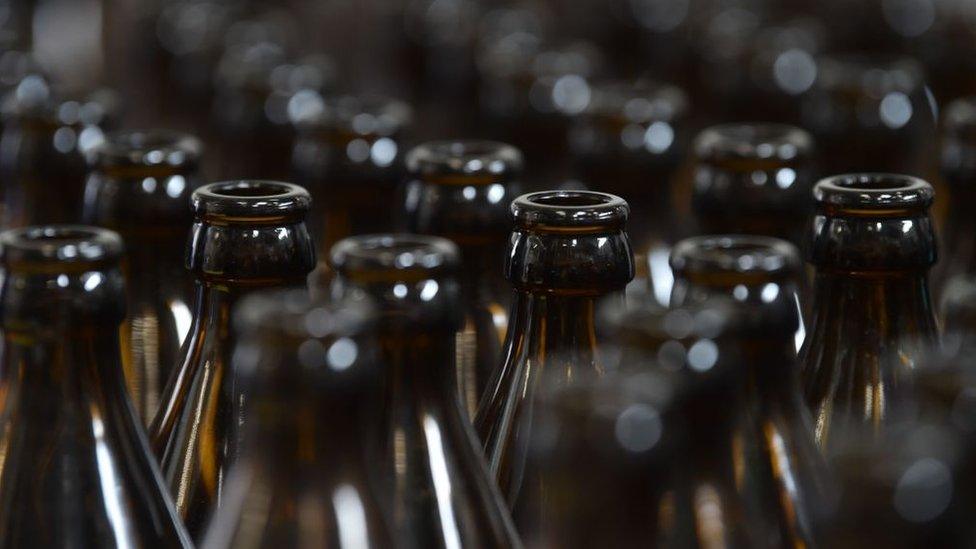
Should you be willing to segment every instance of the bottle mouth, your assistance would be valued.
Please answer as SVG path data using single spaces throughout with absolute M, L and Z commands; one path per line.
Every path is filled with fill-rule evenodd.
M 613 81 L 594 84 L 592 91 L 593 97 L 587 108 L 586 113 L 620 119 L 632 123 L 646 123 L 656 121 L 668 122 L 687 114 L 688 100 L 684 91 L 677 87 L 643 79 L 635 82 L 627 81 Z
M 216 216 L 225 221 L 234 221 L 230 218 L 240 217 L 244 221 L 256 221 L 266 218 L 270 221 L 276 222 L 289 218 L 302 219 L 311 206 L 311 197 L 303 187 L 286 182 L 255 180 L 242 180 L 214 183 L 205 185 L 194 192 L 192 196 L 193 210 L 198 217 Z
M 439 141 L 424 143 L 411 150 L 407 155 L 405 160 L 408 171 L 415 176 L 466 185 L 491 182 L 516 176 L 521 173 L 523 166 L 523 158 L 521 152 L 513 146 L 503 143 L 484 140 L 460 140 L 456 141 Z
M 922 179 L 908 175 L 881 173 L 857 173 L 833 176 L 819 181 L 814 188 L 814 198 L 821 207 L 836 208 L 838 212 L 854 214 L 864 212 L 875 214 L 880 212 L 899 213 L 905 210 L 926 210 L 931 204 L 934 197 L 934 191 L 931 185 Z
M 330 261 L 334 269 L 343 275 L 359 273 L 375 280 L 385 280 L 385 275 L 398 279 L 409 273 L 418 273 L 424 278 L 431 278 L 439 274 L 453 272 L 459 264 L 459 252 L 457 246 L 449 240 L 440 237 L 409 234 L 378 234 L 349 237 L 338 242 L 331 250 Z
M 696 139 L 694 146 L 695 154 L 700 161 L 720 161 L 726 159 L 749 159 L 788 162 L 809 158 L 812 154 L 813 140 L 810 134 L 804 130 L 790 125 L 770 123 L 743 123 L 741 124 L 725 124 L 710 127 L 702 131 Z
M 621 227 L 625 224 L 629 214 L 629 207 L 626 201 L 616 195 L 590 191 L 541 191 L 520 196 L 513 201 L 511 211 L 519 227 L 538 230 L 555 229 L 576 229 Z
M 682 275 L 688 274 L 761 273 L 765 275 L 793 275 L 799 272 L 801 265 L 799 252 L 794 245 L 786 241 L 771 237 L 744 235 L 717 235 L 688 238 L 677 243 L 672 251 L 670 263 L 675 272 Z
M 923 88 L 923 71 L 918 62 L 910 58 L 888 55 L 849 53 L 821 57 L 818 64 L 823 86 L 827 88 L 872 91 L 885 90 L 910 92 Z
M 121 258 L 123 251 L 123 243 L 121 237 L 111 230 L 81 225 L 49 225 L 13 229 L 0 233 L 0 261 L 8 268 L 13 268 L 51 265 L 67 269 L 69 265 L 75 264 L 87 267 L 94 263 L 115 262 Z
M 202 153 L 203 146 L 200 140 L 193 135 L 169 130 L 156 129 L 148 130 L 116 132 L 109 135 L 106 140 L 96 151 L 96 164 L 103 166 L 120 166 L 169 167 L 178 168 L 196 166 Z

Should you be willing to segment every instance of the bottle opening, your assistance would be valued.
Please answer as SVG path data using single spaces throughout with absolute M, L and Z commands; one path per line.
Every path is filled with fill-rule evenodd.
M 166 130 L 147 130 L 145 131 L 129 131 L 112 133 L 97 151 L 97 162 L 104 166 L 180 166 L 197 163 L 201 154 L 202 144 L 195 136 L 179 132 Z
M 212 189 L 213 194 L 220 196 L 235 197 L 283 196 L 289 193 L 290 189 L 283 185 L 273 183 L 259 182 L 243 182 L 222 186 L 218 186 Z
M 800 267 L 800 256 L 795 246 L 786 241 L 771 237 L 736 235 L 732 236 L 708 236 L 689 238 L 678 243 L 672 251 L 671 264 L 676 271 L 683 272 L 761 272 L 765 273 L 798 272 Z
M 521 171 L 523 162 L 521 153 L 514 147 L 505 143 L 483 140 L 460 140 L 456 141 L 436 141 L 423 144 L 415 148 L 408 153 L 405 160 L 408 171 L 423 177 L 476 176 L 483 175 L 495 178 L 513 175 Z
M 616 198 L 612 195 L 605 195 L 597 193 L 564 192 L 542 194 L 538 196 L 530 195 L 528 201 L 534 204 L 559 207 L 587 207 L 600 206 L 609 204 Z
M 828 205 L 869 210 L 884 210 L 914 208 L 928 208 L 934 197 L 934 191 L 930 184 L 923 180 L 909 175 L 878 173 L 858 173 L 834 176 L 822 180 L 815 185 L 814 194 L 816 201 L 822 205 Z
M 34 241 L 56 243 L 94 238 L 98 235 L 96 232 L 91 230 L 71 227 L 40 227 L 28 229 L 23 235 L 23 238 Z
M 577 228 L 610 227 L 620 227 L 625 223 L 629 215 L 629 205 L 621 198 L 611 194 L 588 191 L 541 191 L 520 196 L 512 202 L 511 210 L 518 224 L 523 227 L 531 227 L 543 230 L 547 227 L 573 227 Z
M 747 123 L 745 124 L 726 124 L 707 128 L 698 137 L 695 144 L 696 155 L 703 159 L 713 159 L 726 157 L 772 159 L 777 159 L 785 162 L 800 157 L 809 156 L 812 146 L 812 138 L 808 132 L 790 125 L 769 123 Z
M 447 239 L 431 236 L 407 234 L 382 234 L 349 237 L 339 242 L 333 247 L 330 255 L 333 267 L 341 272 L 358 271 L 381 271 L 432 270 L 455 266 L 459 260 L 459 253 L 455 244 Z
M 290 183 L 258 180 L 243 180 L 208 184 L 201 187 L 192 194 L 193 211 L 197 214 L 222 216 L 224 220 L 240 216 L 246 223 L 253 216 L 272 216 L 276 219 L 285 217 L 298 221 L 303 219 L 311 204 L 311 197 L 304 188 Z
M 122 253 L 123 247 L 121 237 L 115 232 L 102 228 L 74 225 L 51 225 L 30 227 L 8 230 L 0 234 L 0 256 L 5 263 L 32 262 L 87 263 L 109 259 L 117 259 Z

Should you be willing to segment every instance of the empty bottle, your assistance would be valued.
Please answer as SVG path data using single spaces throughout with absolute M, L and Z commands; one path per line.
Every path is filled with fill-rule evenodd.
M 387 507 L 378 496 L 384 471 L 378 451 L 382 448 L 384 432 L 374 413 L 381 404 L 383 386 L 375 342 L 367 336 L 372 313 L 368 301 L 359 296 L 334 305 L 311 301 L 304 290 L 283 290 L 258 293 L 244 299 L 235 313 L 235 325 L 240 337 L 234 355 L 234 369 L 248 397 L 241 456 L 230 472 L 220 506 L 208 528 L 202 546 L 212 549 L 238 547 L 390 547 L 394 545 Z
M 486 141 L 445 141 L 427 143 L 410 151 L 405 158 L 409 175 L 405 191 L 407 226 L 412 232 L 440 236 L 451 239 L 460 247 L 462 263 L 459 275 L 465 311 L 464 325 L 457 335 L 459 392 L 465 409 L 473 417 L 488 380 L 498 366 L 502 341 L 507 323 L 508 289 L 503 278 L 504 250 L 510 230 L 509 203 L 519 193 L 522 156 L 518 150 L 506 144 Z
M 814 184 L 813 147 L 812 137 L 804 130 L 789 125 L 744 123 L 713 126 L 700 133 L 694 143 L 695 162 L 692 207 L 700 230 L 705 234 L 748 234 L 774 236 L 799 244 L 805 234 L 811 209 L 810 193 Z
M 183 262 L 185 243 L 192 221 L 192 214 L 189 208 L 189 194 L 202 183 L 198 172 L 202 146 L 198 139 L 187 134 L 162 130 L 115 132 L 96 151 L 94 165 L 87 180 L 83 218 L 88 223 L 109 228 L 120 233 L 126 244 L 127 313 L 122 332 L 123 363 L 131 398 L 144 423 L 151 421 L 158 405 L 161 392 L 178 358 L 182 342 L 188 332 L 191 319 L 189 306 L 191 287 Z
M 179 512 L 194 539 L 199 540 L 206 520 L 217 505 L 229 466 L 237 456 L 240 417 L 238 407 L 245 397 L 229 364 L 235 339 L 230 325 L 232 308 L 242 296 L 257 289 L 303 285 L 315 262 L 314 248 L 303 221 L 311 205 L 308 193 L 297 185 L 279 182 L 246 180 L 208 184 L 193 192 L 192 199 L 194 222 L 185 264 L 195 279 L 196 299 L 192 325 L 179 362 L 164 391 L 158 411 L 150 427 L 150 440 Z
M 798 250 L 786 241 L 763 236 L 706 236 L 687 239 L 676 244 L 671 258 L 676 278 L 672 304 L 677 306 L 707 303 L 714 298 L 726 298 L 732 303 L 733 321 L 725 332 L 729 337 L 724 350 L 742 364 L 738 375 L 741 408 L 727 411 L 738 416 L 736 428 L 744 465 L 741 483 L 760 510 L 757 527 L 762 526 L 763 537 L 778 547 L 815 547 L 822 543 L 822 534 L 817 529 L 829 505 L 831 494 L 827 470 L 813 436 L 813 425 L 800 390 L 795 342 L 800 320 L 796 289 L 801 273 L 801 263 Z M 710 349 L 703 347 L 698 352 L 704 356 Z
M 474 422 L 483 444 L 490 468 L 519 526 L 521 513 L 534 511 L 521 508 L 523 488 L 538 482 L 537 477 L 525 475 L 526 450 L 534 434 L 526 422 L 533 408 L 537 388 L 544 374 L 570 382 L 581 371 L 600 369 L 594 312 L 597 301 L 608 296 L 623 299 L 622 290 L 634 276 L 633 254 L 625 228 L 629 210 L 627 203 L 617 196 L 597 192 L 543 191 L 520 196 L 512 204 L 511 209 L 515 219 L 506 266 L 506 276 L 516 290 L 501 365 L 490 380 Z
M 0 545 L 7 547 L 191 547 L 191 543 L 179 519 L 150 451 L 143 429 L 127 394 L 120 357 L 118 329 L 125 312 L 121 238 L 112 231 L 84 226 L 38 226 L 0 233 L 0 261 L 3 271 L 0 304 L 4 341 L 1 360 L 0 389 L 3 394 L 0 443 L 4 449 L 0 472 Z
M 822 448 L 829 449 L 833 432 L 853 430 L 877 435 L 885 430 L 885 424 L 900 415 L 899 409 L 910 394 L 911 375 L 918 362 L 939 340 L 928 287 L 928 270 L 936 262 L 936 239 L 928 209 L 935 193 L 927 182 L 910 176 L 887 174 L 848 174 L 825 179 L 816 184 L 814 194 L 817 204 L 809 247 L 809 260 L 816 269 L 812 318 L 801 356 L 801 377 L 806 401 L 814 417 L 816 437 Z
M 940 296 L 947 292 L 954 279 L 959 283 L 965 284 L 965 279 L 973 279 L 976 275 L 976 223 L 970 210 L 976 202 L 976 98 L 969 97 L 955 100 L 945 110 L 941 148 L 941 170 L 949 197 L 943 234 L 943 259 L 933 270 L 933 292 Z
M 330 259 L 337 275 L 332 286 L 334 300 L 366 295 L 376 300 L 377 320 L 374 329 L 383 371 L 384 403 L 376 409 L 384 430 L 383 454 L 393 475 L 381 497 L 392 501 L 397 540 L 420 547 L 520 547 L 519 543 L 496 486 L 490 478 L 475 435 L 465 414 L 457 391 L 455 334 L 461 326 L 462 316 L 457 275 L 460 260 L 457 247 L 447 239 L 416 235 L 372 235 L 346 238 L 335 246 Z

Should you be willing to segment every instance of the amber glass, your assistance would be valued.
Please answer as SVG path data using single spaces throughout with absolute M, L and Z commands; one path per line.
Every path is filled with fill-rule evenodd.
M 541 484 L 548 488 L 544 491 L 530 491 L 529 497 L 538 498 L 537 505 L 540 513 L 533 523 L 523 524 L 523 537 L 528 547 L 596 548 L 661 547 L 675 535 L 672 483 L 677 444 L 681 439 L 682 427 L 673 407 L 674 382 L 659 372 L 645 370 L 639 373 L 608 371 L 603 377 L 592 371 L 568 386 L 557 381 L 540 389 L 535 413 L 537 430 L 528 453 L 529 469 L 540 471 Z
M 850 55 L 846 56 L 824 56 L 818 60 L 816 84 L 803 96 L 802 125 L 814 135 L 818 149 L 818 159 L 824 174 L 835 174 L 865 171 L 884 171 L 926 177 L 931 169 L 936 137 L 934 102 L 926 92 L 923 68 L 913 59 Z
M 799 253 L 794 246 L 783 240 L 758 236 L 706 236 L 688 239 L 676 244 L 672 257 L 676 278 L 672 304 L 676 306 L 704 303 L 713 298 L 726 297 L 733 303 L 734 323 L 727 331 L 732 338 L 727 347 L 741 363 L 741 417 L 735 429 L 748 432 L 737 435 L 745 460 L 743 480 L 755 494 L 763 519 L 764 537 L 779 547 L 817 547 L 821 541 L 815 526 L 830 501 L 828 474 L 813 436 L 812 422 L 800 391 L 795 342 L 800 320 L 795 289 L 802 271 Z
M 378 496 L 384 471 L 376 453 L 382 446 L 383 432 L 373 413 L 381 403 L 383 383 L 375 343 L 368 337 L 369 305 L 360 295 L 335 305 L 311 301 L 304 289 L 260 292 L 245 298 L 235 311 L 235 330 L 240 334 L 234 356 L 234 369 L 248 399 L 242 409 L 244 420 L 241 457 L 232 468 L 219 506 L 202 544 L 210 549 L 240 547 L 389 547 L 394 545 L 386 508 Z
M 0 307 L 4 340 L 0 362 L 0 390 L 2 394 L 0 486 L 0 544 L 5 547 L 191 547 L 191 543 L 177 515 L 148 446 L 144 431 L 127 395 L 120 356 L 118 329 L 124 315 L 124 286 L 120 263 L 123 242 L 116 233 L 98 228 L 61 225 L 15 229 L 0 234 L 0 263 L 3 268 Z
M 188 206 L 190 193 L 201 184 L 198 170 L 202 146 L 199 140 L 190 135 L 162 130 L 114 132 L 96 152 L 94 166 L 87 179 L 83 219 L 88 223 L 109 228 L 122 234 L 127 250 L 124 265 L 127 293 L 127 315 L 122 328 L 123 365 L 131 398 L 144 423 L 151 421 L 158 405 L 160 394 L 178 358 L 181 344 L 190 327 L 190 280 L 183 265 L 183 252 L 193 217 Z
M 475 435 L 465 414 L 457 391 L 455 333 L 460 329 L 463 315 L 456 276 L 460 261 L 458 249 L 451 241 L 438 237 L 400 234 L 351 237 L 335 245 L 330 259 L 337 276 L 332 284 L 333 300 L 367 294 L 376 301 L 378 319 L 374 328 L 383 375 L 384 401 L 375 411 L 384 431 L 382 454 L 393 474 L 384 497 L 391 499 L 397 539 L 408 540 L 418 547 L 511 547 L 520 545 L 497 489 L 490 478 Z
M 641 80 L 629 82 L 613 82 L 594 84 L 591 99 L 587 107 L 575 120 L 570 135 L 570 147 L 575 158 L 577 174 L 589 189 L 620 195 L 631 207 L 628 228 L 635 254 L 638 284 L 648 284 L 665 305 L 670 293 L 672 276 L 667 263 L 670 247 L 686 227 L 673 207 L 672 190 L 675 176 L 689 140 L 689 105 L 685 93 L 678 87 Z
M 383 196 L 389 205 L 396 204 L 397 189 L 402 181 L 403 134 L 409 129 L 413 117 L 411 108 L 405 102 L 380 96 L 346 96 L 327 102 L 315 94 L 303 94 L 292 101 L 289 111 L 298 133 L 292 152 L 293 169 L 298 182 L 307 188 L 313 197 L 315 206 L 308 223 L 322 256 L 326 256 L 333 245 L 348 236 L 392 231 L 395 224 L 394 207 L 377 207 L 376 199 Z
M 629 209 L 627 203 L 617 196 L 597 192 L 543 191 L 520 196 L 510 205 L 515 221 L 505 268 L 506 276 L 515 290 L 501 366 L 490 379 L 474 422 L 483 444 L 490 468 L 519 526 L 522 517 L 536 512 L 520 497 L 525 486 L 536 486 L 539 472 L 525 471 L 526 451 L 533 430 L 525 422 L 531 414 L 537 388 L 544 373 L 570 382 L 579 371 L 602 369 L 598 355 L 594 308 L 599 299 L 609 296 L 622 299 L 622 290 L 634 275 L 633 255 L 625 227 Z
M 970 547 L 976 534 L 973 527 L 972 452 L 965 449 L 963 440 L 951 429 L 943 425 L 912 422 L 890 431 L 883 440 L 867 440 L 861 437 L 845 439 L 842 449 L 829 463 L 842 488 L 835 511 L 826 523 L 826 547 L 848 549 L 864 547 L 867 542 L 874 546 L 902 549 L 918 549 L 930 547 Z
M 78 145 L 80 130 L 62 116 L 57 101 L 52 98 L 48 84 L 40 76 L 32 75 L 22 80 L 14 92 L 7 96 L 3 106 L 3 131 L 0 137 L 0 147 L 5 151 L 0 160 L 0 178 L 4 182 L 2 190 L 4 210 L 1 222 L 4 228 L 10 228 L 49 223 L 74 223 L 80 220 L 86 169 L 85 159 Z
M 236 404 L 244 397 L 230 368 L 230 360 L 235 340 L 229 321 L 232 307 L 244 295 L 257 289 L 276 287 L 303 286 L 315 262 L 314 248 L 304 223 L 310 204 L 309 194 L 301 187 L 287 183 L 248 180 L 208 184 L 195 191 L 192 196 L 194 218 L 186 264 L 195 280 L 196 298 L 192 324 L 177 367 L 169 379 L 150 429 L 150 440 L 178 509 L 194 539 L 199 540 L 205 521 L 216 506 L 227 469 L 238 453 Z
M 976 97 L 967 97 L 955 101 L 948 106 L 945 112 L 941 145 L 941 170 L 950 198 L 943 233 L 944 254 L 941 261 L 933 270 L 933 291 L 941 296 L 954 277 L 973 279 L 976 274 L 976 221 L 971 211 L 976 202 Z
M 811 230 L 809 260 L 816 269 L 812 321 L 801 355 L 802 382 L 806 400 L 814 416 L 816 437 L 822 448 L 830 448 L 833 431 L 863 431 L 877 435 L 884 431 L 886 423 L 896 418 L 910 390 L 910 376 L 921 356 L 939 340 L 928 287 L 928 270 L 936 260 L 935 234 L 928 212 L 934 193 L 929 183 L 910 176 L 886 174 L 853 174 L 830 177 L 816 184 L 814 194 L 818 206 Z
M 465 409 L 473 417 L 488 380 L 498 366 L 502 341 L 507 324 L 507 307 L 510 293 L 503 278 L 504 250 L 510 230 L 509 205 L 513 197 L 519 195 L 522 157 L 518 150 L 506 144 L 486 141 L 442 141 L 423 144 L 408 153 L 406 163 L 409 174 L 406 189 L 406 221 L 408 229 L 415 233 L 442 236 L 455 242 L 461 251 L 462 265 L 459 275 L 465 311 L 464 325 L 457 335 L 459 392 Z
M 811 208 L 810 193 L 814 184 L 813 147 L 812 137 L 804 130 L 791 126 L 776 124 L 744 123 L 713 126 L 699 134 L 694 143 L 695 166 L 692 205 L 699 229 L 706 234 L 745 234 L 775 236 L 799 244 L 806 229 Z

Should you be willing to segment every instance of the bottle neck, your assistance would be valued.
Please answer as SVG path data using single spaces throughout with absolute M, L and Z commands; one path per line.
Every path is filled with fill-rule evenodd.
M 503 286 L 503 276 L 504 254 L 501 246 L 481 245 L 469 245 L 460 247 L 462 263 L 459 275 L 459 281 L 466 299 L 474 299 L 480 301 L 488 301 L 497 300 Z
M 403 398 L 417 405 L 422 401 L 429 404 L 459 403 L 456 380 L 456 356 L 455 331 L 449 327 L 425 326 L 408 318 L 397 318 L 385 320 L 380 328 L 380 347 L 386 367 L 389 389 L 398 395 L 395 400 Z

